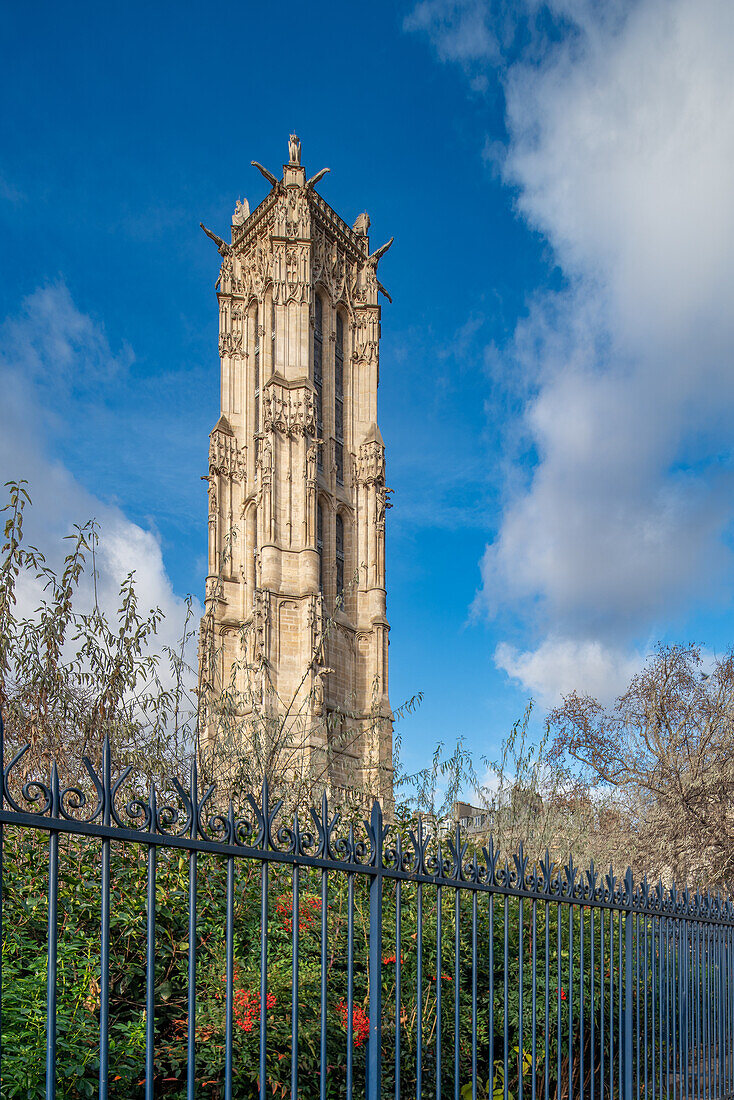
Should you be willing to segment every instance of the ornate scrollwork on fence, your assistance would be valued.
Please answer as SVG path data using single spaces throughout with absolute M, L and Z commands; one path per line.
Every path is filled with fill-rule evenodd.
M 501 854 L 491 837 L 481 846 L 473 844 L 460 825 L 447 833 L 430 829 L 421 816 L 405 831 L 385 819 L 376 801 L 368 819 L 342 827 L 342 815 L 323 793 L 319 807 L 310 807 L 306 826 L 296 816 L 282 817 L 283 799 L 273 797 L 266 779 L 258 795 L 246 794 L 241 810 L 230 801 L 217 804 L 215 785 L 201 786 L 195 764 L 186 783 L 175 777 L 144 792 L 127 765 L 115 773 L 109 741 L 104 742 L 99 769 L 85 756 L 83 781 L 63 787 L 55 762 L 46 780 L 23 769 L 30 747 L 25 744 L 2 769 L 2 821 L 14 820 L 48 829 L 73 830 L 161 844 L 173 840 L 179 846 L 223 851 L 265 860 L 273 856 L 290 861 L 444 885 L 555 902 L 618 909 L 656 918 L 674 917 L 734 924 L 734 903 L 722 894 L 664 887 L 663 882 L 634 881 L 630 868 L 621 878 L 612 868 L 601 874 L 593 862 L 581 870 L 571 858 L 563 865 L 546 853 L 539 859 L 531 859 L 522 844 L 510 855 Z

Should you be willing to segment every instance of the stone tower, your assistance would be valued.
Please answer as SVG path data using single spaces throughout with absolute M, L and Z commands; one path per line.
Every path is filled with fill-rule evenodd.
M 385 448 L 377 423 L 380 320 L 378 262 L 392 241 L 370 254 L 368 216 L 362 213 L 351 229 L 314 189 L 328 168 L 306 180 L 298 138 L 292 134 L 281 180 L 253 161 L 272 189 L 251 214 L 246 201 L 236 203 L 229 244 L 202 226 L 223 257 L 217 288 L 221 369 L 221 416 L 210 436 L 208 573 L 201 650 L 202 672 L 212 685 L 208 737 L 246 739 L 266 715 L 266 757 L 275 739 L 272 767 L 281 777 L 295 772 L 338 797 L 378 795 L 389 804 L 392 798 L 392 714 L 388 697 L 388 623 L 386 618 L 385 519 L 390 490 L 385 485 Z M 218 702 L 228 721 L 213 720 Z

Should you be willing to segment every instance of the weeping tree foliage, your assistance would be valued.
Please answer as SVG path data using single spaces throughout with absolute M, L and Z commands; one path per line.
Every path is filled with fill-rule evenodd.
M 53 570 L 41 549 L 24 543 L 24 511 L 31 501 L 25 483 L 9 483 L 9 501 L 4 507 L 4 542 L 0 559 L 0 701 L 5 725 L 6 755 L 30 741 L 27 769 L 39 768 L 47 773 L 49 762 L 54 758 L 65 775 L 79 776 L 83 755 L 98 765 L 104 737 L 109 737 L 117 760 L 132 764 L 139 773 L 150 776 L 174 762 L 184 764 L 191 750 L 190 725 L 193 701 L 187 687 L 184 653 L 193 628 L 190 601 L 180 648 L 156 647 L 156 633 L 163 617 L 160 608 L 142 609 L 131 572 L 120 583 L 118 610 L 111 620 L 98 605 L 94 583 L 90 608 L 81 584 L 89 579 L 99 541 L 99 530 L 94 520 L 75 527 L 66 540 L 66 552 L 60 571 Z M 30 613 L 19 611 L 19 598 L 34 605 Z

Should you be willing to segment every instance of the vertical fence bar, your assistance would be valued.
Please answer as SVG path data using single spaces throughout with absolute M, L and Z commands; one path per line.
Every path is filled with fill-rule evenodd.
M 709 1058 L 708 1005 L 708 925 L 703 925 L 701 929 L 701 961 L 702 1019 L 701 1023 L 702 1037 L 702 1061 L 703 1095 L 706 1100 L 710 1100 L 708 1071 L 709 1067 Z
M 442 983 L 443 979 L 442 968 L 442 888 L 439 884 L 436 889 L 437 903 L 436 946 L 436 1094 L 437 1100 L 441 1099 L 442 1055 Z
M 656 923 L 656 917 L 652 914 L 650 922 L 651 982 L 651 1022 L 652 1026 L 651 1045 L 651 1066 L 652 1100 L 655 1100 L 657 1079 L 656 1073 L 657 1059 L 657 1048 L 659 1044 L 657 1040 L 657 960 L 655 935 Z
M 471 1070 L 472 1074 L 472 1100 L 477 1100 L 477 990 L 478 968 L 477 919 L 478 894 L 476 889 L 472 890 L 472 993 L 471 1016 L 472 1044 Z M 474 865 L 476 882 L 477 859 L 475 855 Z
M 550 1092 L 550 904 L 546 900 L 545 905 L 545 971 L 544 1012 L 545 1033 L 544 1038 L 545 1049 L 544 1084 L 544 1100 L 549 1100 Z
M 568 910 L 568 942 L 569 946 L 568 983 L 569 987 L 567 996 L 568 1012 L 568 1098 L 571 1100 L 572 1095 L 573 1069 L 573 996 L 574 981 L 573 974 L 573 952 L 574 930 L 574 905 L 569 901 Z
M 299 1027 L 299 936 L 300 914 L 300 867 L 295 863 L 292 872 L 292 960 L 291 1021 L 291 1094 L 292 1100 L 298 1100 Z
M 262 1100 L 266 1096 L 267 1016 L 268 968 L 268 919 L 269 867 L 267 860 L 263 859 L 261 870 L 261 907 L 260 918 L 261 934 L 260 957 L 260 1011 L 259 1060 L 259 1095 Z
M 503 996 L 503 1094 L 504 1100 L 508 1100 L 509 1092 L 509 1038 L 508 995 L 509 947 L 509 900 L 506 893 L 504 897 L 503 928 L 503 961 L 504 973 Z
M 320 932 L 321 936 L 320 951 L 320 1002 L 319 1089 L 320 1100 L 326 1100 L 327 1056 L 327 985 L 328 949 L 328 872 L 325 868 L 321 870 L 321 925 Z
M 532 1021 L 531 1040 L 532 1073 L 531 1092 L 531 1100 L 537 1100 L 536 1070 L 537 1060 L 537 901 L 533 897 L 531 917 L 531 934 L 532 938 L 531 953 L 532 982 L 531 989 L 531 1017 Z
M 600 976 L 599 1003 L 599 1034 L 600 1056 L 599 1089 L 599 1100 L 603 1100 L 604 1096 L 605 1072 L 605 1045 L 606 1041 L 605 1000 L 605 932 L 606 920 L 605 911 L 602 907 L 599 912 L 600 959 L 599 968 Z
M 614 911 L 612 908 L 610 911 L 610 1100 L 614 1099 Z M 621 1055 L 617 1053 L 617 1058 Z
M 382 810 L 378 803 L 374 801 L 371 818 L 371 827 L 375 845 L 375 872 L 370 881 L 369 972 L 369 992 L 370 1030 L 367 1056 L 368 1064 L 367 1100 L 379 1100 L 381 1087 L 382 1006 L 381 1001 L 381 961 L 382 939 L 383 897 L 383 821 Z
M 347 1053 L 346 1076 L 346 1092 L 347 1100 L 351 1100 L 353 1093 L 353 1052 L 354 1048 L 353 1037 L 354 991 L 354 873 L 349 872 L 348 877 L 348 893 L 347 910 L 348 914 L 347 933 Z M 370 942 L 372 933 L 372 925 L 370 921 Z M 370 981 L 372 981 L 372 972 L 370 968 Z M 370 1020 L 370 1032 L 372 1028 L 372 1020 Z
M 3 1019 L 3 973 L 2 966 L 4 939 L 3 910 L 4 904 L 3 890 L 4 886 L 4 825 L 0 821 L 0 1096 L 2 1092 L 2 1063 L 3 1046 L 2 1041 Z M 2 714 L 2 710 L 0 706 L 0 813 L 4 808 L 4 728 Z
M 495 994 L 494 981 L 494 905 L 495 899 L 494 894 L 490 892 L 489 899 L 489 1027 L 488 1043 L 489 1049 L 488 1064 L 488 1073 L 489 1091 L 494 1091 L 494 1032 L 495 1028 L 494 1009 L 494 998 Z
M 618 1014 L 618 1094 L 620 1098 L 624 1096 L 624 1066 L 625 1044 L 624 1009 L 623 1002 L 624 972 L 624 942 L 625 930 L 623 926 L 624 916 L 623 910 L 619 910 L 617 916 L 618 948 L 617 982 Z
M 225 975 L 226 993 L 225 1022 L 225 1073 L 224 1090 L 225 1100 L 232 1100 L 233 1078 L 233 1019 L 234 985 L 234 884 L 235 873 L 234 857 L 230 856 L 227 860 L 225 936 Z M 232 808 L 230 803 L 230 821 L 232 818 Z
M 681 1030 L 682 1010 L 681 981 L 681 957 L 680 948 L 681 944 L 682 922 L 676 920 L 673 924 L 673 974 L 674 1006 L 673 1010 L 674 1032 L 674 1100 L 679 1100 L 679 1094 L 682 1088 L 682 1034 Z
M 461 897 L 459 889 L 456 885 L 454 899 L 454 1100 L 459 1100 L 461 1087 L 460 1080 L 460 915 Z M 461 851 L 460 838 L 457 834 L 457 852 Z M 456 872 L 460 876 L 460 865 Z
M 188 933 L 189 937 L 188 952 L 188 1010 L 187 1033 L 187 1100 L 194 1100 L 195 1094 L 196 1030 L 196 984 L 197 950 L 196 938 L 197 930 L 197 902 L 198 868 L 196 851 L 190 851 L 189 856 L 189 883 L 188 890 L 189 920 Z
M 196 851 L 190 850 L 189 855 L 188 915 L 188 998 L 187 1041 L 187 1100 L 194 1100 L 196 1087 L 196 1007 L 197 1001 L 196 990 L 197 968 L 197 902 L 198 880 L 198 859 Z M 191 816 L 190 834 L 192 841 L 198 837 L 198 822 L 199 804 L 197 768 L 194 761 L 190 774 L 190 794 Z
M 670 962 L 670 919 L 666 917 L 664 921 L 665 933 L 665 1031 L 666 1053 L 665 1059 L 666 1069 L 666 1097 L 670 1098 L 670 1083 L 671 1039 L 671 1021 L 670 1017 L 671 1007 Z
M 595 1003 L 595 910 L 593 905 L 590 910 L 590 1100 L 594 1100 L 595 1092 L 595 1068 L 596 1064 L 595 1025 L 596 1008 Z
M 693 994 L 694 1016 L 693 1024 L 694 1070 L 693 1089 L 695 1097 L 700 1100 L 701 1094 L 701 1066 L 700 1043 L 701 1022 L 700 1003 L 700 984 L 701 980 L 700 963 L 700 925 L 696 920 L 693 931 L 694 965 L 694 987 Z
M 146 916 L 147 920 L 146 941 L 146 1029 L 145 1074 L 145 1100 L 154 1100 L 154 1085 L 155 991 L 155 931 L 157 854 L 156 845 L 150 844 L 147 851 L 147 895 Z M 153 789 L 151 793 L 151 829 L 155 827 L 155 794 Z
M 690 964 L 691 966 L 689 943 L 689 923 L 686 918 L 683 922 L 683 957 L 684 961 L 683 974 L 683 996 L 684 1028 L 683 1032 L 685 1039 L 683 1056 L 685 1091 L 685 1100 L 690 1100 L 689 1063 L 690 1035 Z
M 639 913 L 635 913 L 635 1049 L 635 1088 L 639 1099 L 639 1083 L 640 1079 L 639 1072 Z
M 632 1100 L 633 1094 L 633 1043 L 632 1036 L 633 1014 L 633 915 L 631 907 L 632 903 L 632 877 L 631 870 L 627 871 L 627 896 L 629 907 L 624 916 L 624 947 L 625 951 L 624 964 L 624 1075 L 623 1094 L 624 1100 Z
M 47 932 L 48 955 L 47 960 L 47 1001 L 46 1024 L 46 1100 L 55 1100 L 56 1090 L 56 1048 L 57 1026 L 57 954 L 58 932 L 58 856 L 59 834 L 53 829 L 49 835 L 48 917 Z
M 522 896 L 518 902 L 518 963 L 519 967 L 518 1002 L 518 1100 L 523 1100 L 523 1030 L 524 1002 L 523 998 L 524 986 L 524 948 L 523 927 L 524 909 Z M 471 1100 L 477 1100 L 474 1093 Z
M 102 842 L 101 879 L 101 941 L 100 964 L 100 1037 L 99 1090 L 100 1100 L 107 1100 L 109 1076 L 109 1006 L 110 984 L 109 956 L 110 946 L 110 840 L 106 837 Z M 110 803 L 112 786 L 111 781 L 111 759 L 109 739 L 105 738 L 103 749 L 103 784 L 105 794 L 103 812 L 103 824 L 109 827 L 111 818 Z
M 416 1018 L 416 1097 L 421 1100 L 422 1095 L 422 1048 L 423 1034 L 422 1030 L 423 1020 L 423 890 L 422 883 L 418 883 L 416 889 L 417 929 L 416 934 L 417 957 L 416 976 L 416 1001 L 417 1005 Z
M 579 1100 L 583 1100 L 584 1094 L 584 1084 L 585 1062 L 584 1054 L 585 1040 L 584 1028 L 585 1022 L 585 930 L 586 910 L 582 904 L 579 908 L 579 1038 Z
M 644 935 L 644 1053 L 644 1090 L 645 1100 L 647 1100 L 648 1094 L 649 1077 L 648 1038 L 649 1025 L 648 1002 L 649 978 L 649 950 L 648 927 L 648 918 L 646 913 L 643 917 Z
M 556 1037 L 557 1059 L 557 1094 L 560 1100 L 562 1089 L 562 961 L 562 934 L 561 905 L 559 901 L 556 906 L 556 978 L 557 982 L 556 993 Z
M 395 1100 L 400 1100 L 401 1090 L 401 991 L 402 969 L 402 911 L 401 882 L 398 878 L 396 882 L 396 927 L 395 931 L 396 953 L 395 1011 Z M 438 1041 L 440 1047 L 440 1035 Z

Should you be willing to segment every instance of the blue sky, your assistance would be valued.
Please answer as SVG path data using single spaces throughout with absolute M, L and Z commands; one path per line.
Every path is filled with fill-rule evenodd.
M 297 4 L 16 5 L 4 12 L 0 72 L 0 323 L 0 475 L 31 480 L 37 538 L 56 539 L 74 522 L 96 514 L 108 535 L 104 584 L 135 566 L 145 594 L 178 623 L 186 592 L 201 598 L 205 568 L 207 435 L 218 416 L 216 252 L 197 226 L 200 220 L 224 235 L 236 198 L 260 202 L 267 186 L 249 161 L 280 170 L 290 130 L 299 132 L 307 171 L 332 168 L 318 190 L 348 221 L 367 208 L 374 245 L 396 238 L 379 271 L 394 301 L 383 308 L 380 413 L 395 504 L 389 517 L 388 572 L 393 704 L 423 690 L 424 704 L 403 726 L 407 764 L 418 767 L 434 742 L 464 735 L 476 753 L 492 753 L 531 695 L 542 711 L 573 687 L 613 697 L 657 640 L 691 640 L 718 652 L 731 645 L 734 400 L 734 249 L 734 8 L 724 0 L 587 0 Z

